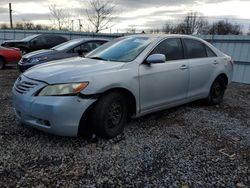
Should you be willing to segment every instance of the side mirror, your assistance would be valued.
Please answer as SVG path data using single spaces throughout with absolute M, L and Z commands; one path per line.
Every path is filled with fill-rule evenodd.
M 31 42 L 33 43 L 32 44 L 34 45 L 38 42 L 35 40 Z
M 166 62 L 166 56 L 163 54 L 153 54 L 149 56 L 146 60 L 147 63 L 149 64 L 164 63 Z

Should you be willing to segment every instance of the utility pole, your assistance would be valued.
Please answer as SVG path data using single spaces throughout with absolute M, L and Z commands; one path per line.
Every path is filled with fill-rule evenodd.
M 9 3 L 9 11 L 10 21 L 10 25 L 11 29 L 13 29 L 12 16 L 12 10 L 11 3 Z
M 72 31 L 74 31 L 74 20 L 71 20 Z

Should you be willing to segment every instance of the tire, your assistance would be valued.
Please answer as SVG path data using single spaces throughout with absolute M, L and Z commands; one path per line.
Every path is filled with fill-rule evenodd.
M 207 103 L 210 105 L 216 105 L 220 104 L 223 100 L 223 99 L 225 92 L 226 88 L 226 84 L 224 79 L 220 77 L 218 77 L 213 83 L 211 87 L 209 95 L 207 99 Z
M 90 115 L 91 117 L 91 125 L 92 123 L 94 133 L 98 136 L 104 138 L 109 139 L 115 137 L 120 134 L 122 133 L 125 124 L 127 119 L 128 113 L 128 105 L 127 100 L 124 96 L 119 93 L 113 92 L 115 93 L 110 93 L 100 98 L 100 99 L 95 105 Z
M 0 57 L 0 70 L 4 69 L 5 67 L 5 63 L 6 65 L 5 59 L 2 57 Z

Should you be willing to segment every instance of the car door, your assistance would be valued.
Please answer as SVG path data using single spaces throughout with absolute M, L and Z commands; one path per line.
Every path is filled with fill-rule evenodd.
M 216 55 L 207 45 L 200 41 L 195 39 L 184 39 L 184 43 L 186 51 L 187 58 L 189 59 L 189 66 L 190 80 L 188 92 L 188 98 L 192 99 L 193 98 L 197 98 L 206 97 L 210 89 L 211 83 L 211 79 L 215 70 L 217 62 L 216 61 L 217 58 Z
M 41 35 L 42 36 L 39 36 L 35 38 L 31 41 L 31 47 L 32 49 L 30 50 L 34 51 L 42 49 L 47 49 L 46 43 L 46 39 L 45 36 Z
M 149 111 L 155 108 L 158 108 L 175 104 L 181 104 L 186 98 L 188 90 L 189 76 L 188 65 L 188 61 L 184 57 L 183 45 L 180 38 L 171 38 L 163 41 L 149 54 L 164 54 L 166 57 L 166 62 L 157 64 L 141 64 L 139 68 L 140 92 L 140 103 L 141 111 Z

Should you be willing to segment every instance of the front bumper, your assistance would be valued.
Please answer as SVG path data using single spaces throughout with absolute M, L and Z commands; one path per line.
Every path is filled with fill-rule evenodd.
M 34 96 L 29 93 L 23 94 L 18 93 L 14 85 L 12 92 L 13 92 L 13 99 L 15 112 L 18 119 L 24 124 L 32 127 L 55 135 L 64 136 L 69 136 L 74 137 L 78 135 L 78 130 L 81 118 L 84 113 L 90 105 L 94 103 L 96 99 L 84 99 L 77 96 L 46 97 L 42 96 Z

